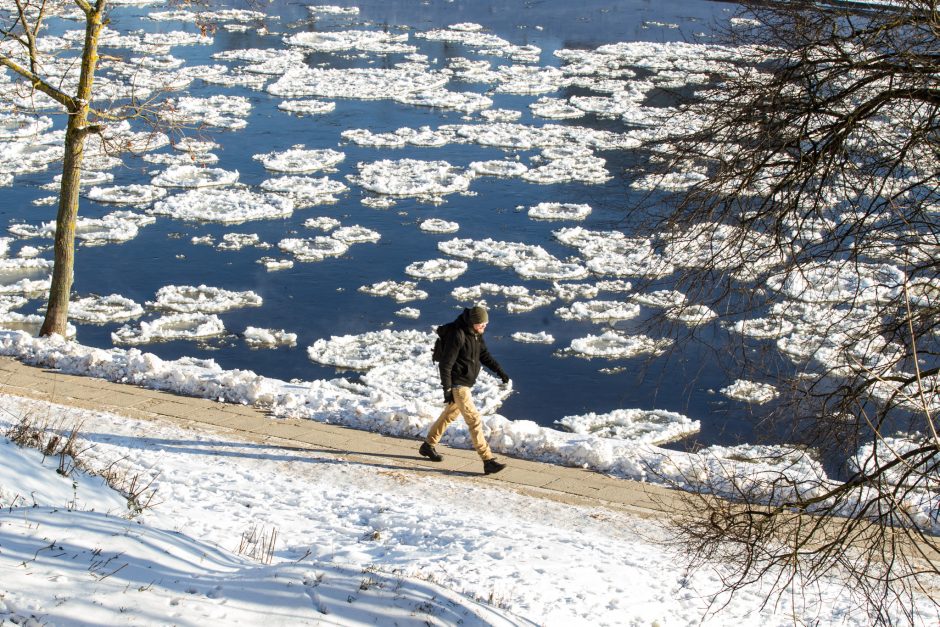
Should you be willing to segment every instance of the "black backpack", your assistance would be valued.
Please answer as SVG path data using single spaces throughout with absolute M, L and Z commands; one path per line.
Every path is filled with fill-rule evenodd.
M 451 335 L 457 331 L 456 321 L 437 326 L 436 332 L 438 336 L 436 339 L 432 352 L 432 362 L 437 363 L 441 361 L 443 356 L 444 345 L 446 341 Z

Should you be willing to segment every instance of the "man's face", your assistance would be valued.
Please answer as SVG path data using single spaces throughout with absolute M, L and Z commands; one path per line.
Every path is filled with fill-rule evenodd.
M 473 330 L 478 334 L 483 334 L 487 326 L 487 323 L 483 322 L 485 323 L 481 323 L 475 324 L 473 326 Z

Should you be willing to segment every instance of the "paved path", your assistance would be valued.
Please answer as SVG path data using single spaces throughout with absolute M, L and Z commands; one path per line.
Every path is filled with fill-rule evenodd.
M 481 459 L 473 451 L 440 447 L 446 459 L 441 463 L 430 462 L 416 454 L 420 440 L 386 436 L 355 429 L 300 419 L 276 419 L 257 408 L 183 396 L 93 378 L 64 374 L 53 370 L 28 366 L 10 358 L 0 357 L 0 392 L 87 409 L 105 411 L 138 419 L 172 422 L 187 427 L 200 427 L 249 441 L 310 450 L 387 470 L 391 468 L 404 471 L 438 473 L 462 480 L 494 482 L 520 492 L 566 503 L 601 506 L 626 511 L 643 517 L 661 517 L 677 511 L 679 504 L 676 492 L 659 486 L 612 478 L 595 472 L 500 456 L 510 465 L 498 475 L 483 476 Z

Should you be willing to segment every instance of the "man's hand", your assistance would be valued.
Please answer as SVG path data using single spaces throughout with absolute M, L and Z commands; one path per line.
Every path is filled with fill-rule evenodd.
M 444 400 L 446 404 L 450 404 L 454 403 L 454 397 L 452 389 L 444 389 Z

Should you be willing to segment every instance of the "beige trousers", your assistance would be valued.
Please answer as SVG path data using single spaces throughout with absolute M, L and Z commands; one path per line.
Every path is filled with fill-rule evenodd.
M 475 449 L 484 461 L 495 458 L 492 453 L 483 435 L 482 420 L 471 399 L 469 387 L 453 387 L 454 402 L 447 405 L 439 417 L 431 427 L 425 441 L 432 446 L 437 446 L 448 426 L 456 420 L 458 414 L 462 414 L 469 429 L 471 441 Z

